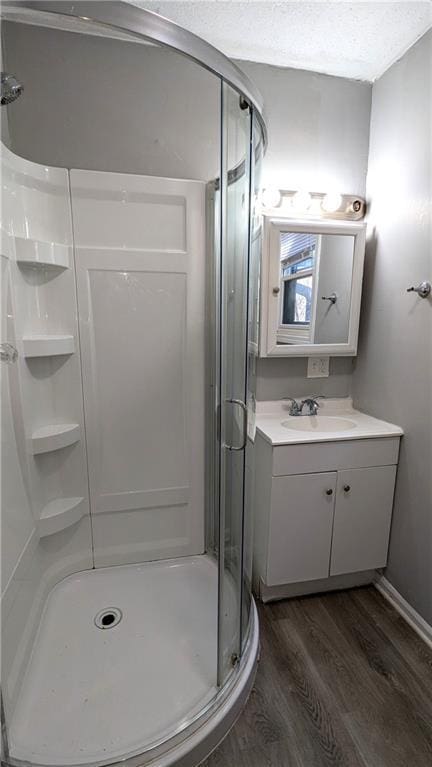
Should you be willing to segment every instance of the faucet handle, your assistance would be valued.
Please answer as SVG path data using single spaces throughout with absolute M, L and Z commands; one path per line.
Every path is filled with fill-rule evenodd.
M 312 396 L 311 398 L 312 402 L 314 402 L 317 407 L 322 407 L 321 403 L 317 401 L 320 399 L 325 399 L 325 398 L 324 394 L 314 394 L 313 398 Z
M 303 409 L 304 404 L 309 406 L 309 414 L 312 415 L 316 415 L 317 411 L 320 406 L 320 405 L 316 400 L 316 399 L 311 397 L 307 397 L 301 402 L 300 409 L 300 413 Z
M 291 406 L 289 411 L 289 415 L 296 416 L 300 415 L 301 410 L 301 406 L 299 404 L 294 398 L 290 397 L 285 397 L 281 400 L 291 402 Z
M 321 403 L 317 400 L 326 399 L 325 395 L 314 395 L 305 400 L 311 402 L 316 407 L 314 408 L 318 408 L 322 407 Z

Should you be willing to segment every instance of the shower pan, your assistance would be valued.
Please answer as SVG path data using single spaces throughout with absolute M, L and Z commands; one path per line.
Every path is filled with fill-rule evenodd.
M 229 59 L 204 41 L 162 17 L 123 2 L 84 2 L 7 2 L 2 5 L 5 79 L 20 90 L 3 100 L 1 256 L 1 343 L 3 520 L 2 525 L 2 737 L 4 764 L 10 767 L 145 765 L 191 767 L 200 763 L 217 746 L 239 714 L 252 687 L 258 656 L 258 621 L 251 590 L 251 498 L 255 410 L 260 224 L 257 208 L 260 166 L 267 139 L 260 97 L 251 82 Z

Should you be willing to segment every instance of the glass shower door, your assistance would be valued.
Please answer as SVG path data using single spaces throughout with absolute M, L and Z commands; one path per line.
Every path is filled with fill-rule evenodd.
M 264 147 L 262 130 L 254 111 L 253 115 L 251 153 L 251 187 L 249 239 L 248 324 L 247 351 L 247 384 L 248 436 L 245 457 L 245 478 L 243 540 L 243 584 L 242 607 L 242 653 L 248 638 L 248 628 L 250 624 L 250 613 L 252 608 L 252 571 L 253 549 L 253 505 L 255 466 L 255 455 L 254 451 L 256 411 L 256 385 L 259 330 L 259 305 L 262 223 L 259 204 L 261 183 L 261 171 Z
M 247 441 L 247 362 L 250 201 L 251 167 L 251 113 L 249 107 L 230 86 L 223 84 L 222 89 L 222 146 L 220 292 L 220 388 L 220 424 L 219 567 L 218 682 L 222 685 L 240 659 L 242 644 L 243 556 L 246 445 Z

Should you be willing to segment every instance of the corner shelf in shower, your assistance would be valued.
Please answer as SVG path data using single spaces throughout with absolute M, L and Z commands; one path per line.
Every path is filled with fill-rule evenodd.
M 35 335 L 22 338 L 23 348 L 23 353 L 26 358 L 65 355 L 73 354 L 75 350 L 75 343 L 73 335 Z
M 15 237 L 15 242 L 16 260 L 20 265 L 39 266 L 43 267 L 52 266 L 67 269 L 70 265 L 71 246 L 63 244 L 19 237 Z
M 80 428 L 79 424 L 55 424 L 41 427 L 34 431 L 31 438 L 32 452 L 36 455 L 60 449 L 72 445 L 80 440 Z
M 68 498 L 58 498 L 53 500 L 46 505 L 42 511 L 38 524 L 39 536 L 43 537 L 51 535 L 61 531 L 75 524 L 82 519 L 86 512 L 85 505 L 85 499 L 82 497 L 72 497 Z

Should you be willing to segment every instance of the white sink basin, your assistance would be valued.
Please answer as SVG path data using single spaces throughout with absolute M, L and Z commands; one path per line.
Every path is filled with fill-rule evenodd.
M 306 432 L 319 432 L 332 433 L 349 431 L 356 429 L 356 423 L 349 418 L 332 416 L 316 415 L 318 416 L 292 416 L 281 422 L 283 427 L 292 430 Z
M 377 419 L 353 408 L 352 398 L 330 398 L 321 400 L 317 415 L 290 416 L 286 400 L 257 402 L 257 429 L 260 435 L 273 446 L 320 443 L 387 437 L 400 437 L 404 433 L 399 427 Z

